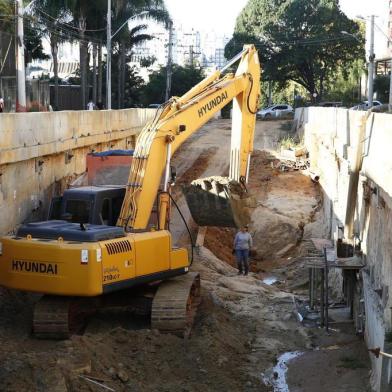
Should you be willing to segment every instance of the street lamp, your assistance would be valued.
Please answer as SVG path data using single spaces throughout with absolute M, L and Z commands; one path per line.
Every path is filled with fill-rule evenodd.
M 360 44 L 361 42 L 360 40 L 357 36 L 346 31 L 341 31 L 340 33 L 344 35 L 350 36 L 351 37 L 358 41 Z
M 392 44 L 392 41 L 385 33 L 374 21 L 375 16 L 371 14 L 370 19 L 371 17 L 371 38 L 370 55 L 373 59 L 373 68 L 374 66 L 374 57 L 375 59 L 374 50 L 374 27 L 378 27 L 377 28 L 385 37 L 388 41 L 388 42 Z M 390 64 L 390 82 L 388 110 L 392 112 L 392 59 L 391 57 Z M 365 21 L 369 19 L 360 15 L 357 15 L 357 18 Z M 373 92 L 373 77 L 374 73 L 372 73 L 372 94 Z M 369 107 L 370 105 L 370 99 L 369 101 Z M 369 64 L 370 66 L 370 62 L 369 60 Z M 369 67 L 369 71 L 370 73 L 370 69 Z
M 106 89 L 107 109 L 110 110 L 112 109 L 111 98 L 111 52 L 112 40 L 122 29 L 130 20 L 140 17 L 148 13 L 148 11 L 144 11 L 138 14 L 134 15 L 129 18 L 118 28 L 114 34 L 112 34 L 111 29 L 111 0 L 108 0 L 107 19 L 107 60 L 106 81 L 107 81 L 106 85 Z

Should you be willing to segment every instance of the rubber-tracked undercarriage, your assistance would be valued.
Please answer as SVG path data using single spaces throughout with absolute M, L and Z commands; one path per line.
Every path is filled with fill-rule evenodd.
M 42 339 L 66 339 L 83 331 L 89 318 L 97 311 L 106 306 L 111 307 L 118 306 L 130 308 L 137 314 L 151 315 L 151 328 L 167 333 L 172 333 L 182 337 L 189 336 L 196 311 L 200 302 L 200 277 L 198 273 L 188 272 L 190 273 L 151 285 L 148 289 L 134 290 L 131 297 L 128 292 L 95 298 L 67 297 L 44 295 L 35 306 L 33 320 L 33 332 L 35 337 Z

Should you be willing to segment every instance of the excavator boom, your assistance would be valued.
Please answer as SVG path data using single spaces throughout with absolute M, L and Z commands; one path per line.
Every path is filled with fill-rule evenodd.
M 257 52 L 253 45 L 248 45 L 234 60 L 240 59 L 240 63 L 235 74 L 227 74 L 222 77 L 222 71 L 217 71 L 208 77 L 180 98 L 172 98 L 158 111 L 153 121 L 146 125 L 138 138 L 124 201 L 117 225 L 127 228 L 136 229 L 143 229 L 147 227 L 156 196 L 159 192 L 163 173 L 164 175 L 163 190 L 158 201 L 160 213 L 159 226 L 160 230 L 167 227 L 167 212 L 170 202 L 167 195 L 171 157 L 184 141 L 199 129 L 219 111 L 233 100 L 232 129 L 229 180 L 239 183 L 244 187 L 247 181 L 251 153 L 253 149 L 253 142 L 255 123 L 255 115 L 258 105 L 258 99 L 260 92 L 260 68 Z M 189 188 L 186 197 L 195 204 L 199 200 L 204 204 L 209 201 L 215 203 L 212 199 L 196 197 L 192 198 Z M 233 218 L 230 225 L 235 225 L 238 219 Z M 222 197 L 215 191 L 215 195 L 219 201 Z M 198 209 L 196 204 L 193 213 Z M 224 193 L 229 191 L 226 186 Z M 195 219 L 197 214 L 192 213 Z M 203 206 L 208 209 L 208 204 Z M 204 191 L 202 187 L 196 186 Z M 228 205 L 233 204 L 229 201 Z

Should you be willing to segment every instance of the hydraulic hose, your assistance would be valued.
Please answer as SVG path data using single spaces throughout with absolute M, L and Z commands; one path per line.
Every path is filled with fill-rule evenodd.
M 189 235 L 190 240 L 191 244 L 191 260 L 190 265 L 194 264 L 193 263 L 194 255 L 194 243 L 192 235 L 188 225 L 185 218 L 182 213 L 178 205 L 170 193 L 169 194 L 170 198 L 174 205 L 178 211 L 184 223 L 186 228 Z
M 253 90 L 253 84 L 254 86 L 253 78 L 251 74 L 249 74 L 249 79 L 251 84 L 250 91 L 247 97 L 247 107 L 248 111 L 252 114 L 256 114 L 257 112 L 257 103 L 256 105 L 256 109 L 254 112 L 250 107 L 250 97 Z

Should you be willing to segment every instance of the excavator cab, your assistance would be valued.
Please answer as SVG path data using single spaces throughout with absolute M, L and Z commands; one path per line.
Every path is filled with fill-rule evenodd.
M 62 196 L 53 198 L 49 209 L 48 220 L 64 220 L 69 222 L 76 223 L 115 226 L 117 220 L 119 216 L 125 193 L 125 187 L 117 186 L 87 186 L 83 187 L 66 189 Z

